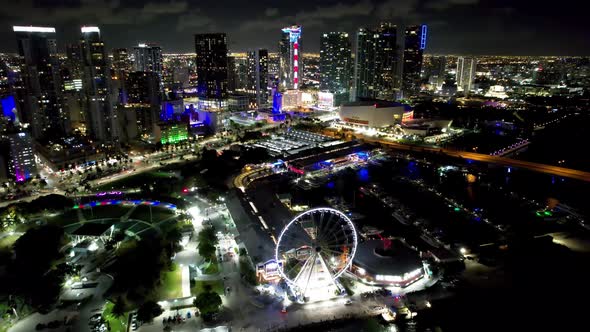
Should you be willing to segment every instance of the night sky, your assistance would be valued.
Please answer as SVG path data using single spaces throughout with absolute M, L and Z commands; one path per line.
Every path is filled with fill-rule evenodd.
M 427 48 L 428 53 L 532 55 L 590 55 L 590 25 L 586 21 L 587 10 L 583 9 L 581 0 L 542 1 L 520 0 L 255 0 L 153 0 L 149 1 L 123 0 L 3 0 L 0 9 L 0 51 L 15 52 L 17 47 L 11 25 L 39 25 L 56 27 L 60 50 L 66 42 L 74 42 L 78 38 L 80 25 L 99 25 L 108 48 L 130 47 L 140 42 L 155 42 L 161 45 L 165 53 L 180 52 L 194 52 L 193 34 L 205 32 L 228 32 L 230 51 L 242 51 L 255 48 L 265 48 L 276 51 L 281 27 L 295 22 L 303 26 L 303 45 L 306 50 L 315 52 L 319 50 L 319 33 L 330 31 L 346 31 L 352 34 L 360 26 L 375 26 L 381 21 L 390 21 L 397 24 L 428 24 L 430 32 Z

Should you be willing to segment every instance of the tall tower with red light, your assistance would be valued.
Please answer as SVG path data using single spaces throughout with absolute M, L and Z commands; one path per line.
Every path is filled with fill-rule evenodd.
M 302 29 L 300 25 L 293 25 L 282 29 L 282 35 L 279 44 L 279 67 L 280 85 L 286 89 L 298 89 L 300 80 L 302 76 L 302 64 L 300 60 L 301 50 L 300 45 L 300 41 Z

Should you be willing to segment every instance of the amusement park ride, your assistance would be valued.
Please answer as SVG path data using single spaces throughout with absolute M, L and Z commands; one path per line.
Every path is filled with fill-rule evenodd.
M 337 279 L 351 266 L 357 247 L 357 232 L 352 222 L 343 212 L 330 208 L 314 208 L 298 215 L 286 225 L 278 238 L 275 253 L 275 261 L 282 263 L 277 265 L 279 274 L 289 287 L 292 296 L 300 302 L 317 301 L 328 299 L 343 293 L 344 289 Z

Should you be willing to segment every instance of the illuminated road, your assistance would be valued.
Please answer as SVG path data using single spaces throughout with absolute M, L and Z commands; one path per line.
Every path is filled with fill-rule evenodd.
M 501 165 L 514 167 L 557 176 L 590 182 L 590 173 L 578 170 L 543 164 L 513 159 L 504 157 L 494 156 L 472 152 L 460 151 L 438 148 L 414 146 L 397 143 L 395 142 L 368 137 L 361 134 L 355 133 L 355 136 L 367 142 L 374 142 L 389 146 L 396 149 L 408 151 L 427 152 L 437 153 L 459 158 Z

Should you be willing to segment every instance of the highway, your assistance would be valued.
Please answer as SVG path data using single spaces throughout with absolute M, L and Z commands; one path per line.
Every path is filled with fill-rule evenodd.
M 361 134 L 355 133 L 356 137 L 364 141 L 378 143 L 400 150 L 411 151 L 428 152 L 442 154 L 453 157 L 501 165 L 514 167 L 557 176 L 590 182 L 590 172 L 588 172 L 561 167 L 525 161 L 503 157 L 464 151 L 460 151 L 441 148 L 425 147 L 402 144 L 386 140 L 365 136 Z

